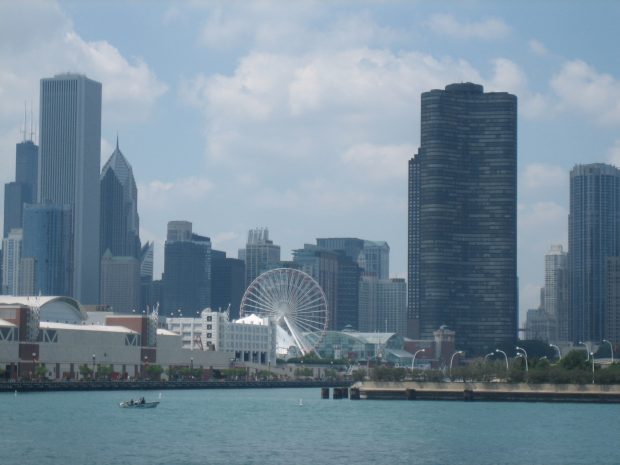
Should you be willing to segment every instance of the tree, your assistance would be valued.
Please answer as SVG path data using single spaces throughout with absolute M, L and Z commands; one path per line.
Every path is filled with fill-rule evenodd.
M 82 364 L 84 365 L 80 365 L 78 369 L 81 377 L 84 378 L 91 378 L 92 374 L 92 369 L 86 364 Z
M 113 369 L 111 365 L 101 365 L 97 367 L 96 377 L 99 379 L 105 379 L 109 380 L 111 377 L 113 373 Z
M 352 372 L 352 380 L 355 382 L 359 382 L 364 381 L 364 380 L 366 376 L 366 371 L 362 369 L 357 369 Z
M 160 365 L 156 364 L 151 364 L 146 368 L 147 378 L 151 380 L 160 380 L 161 376 L 164 371 L 164 370 Z

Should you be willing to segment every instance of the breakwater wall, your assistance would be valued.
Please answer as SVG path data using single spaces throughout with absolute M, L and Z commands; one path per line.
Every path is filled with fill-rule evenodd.
M 361 399 L 406 400 L 438 400 L 485 401 L 562 402 L 599 403 L 620 403 L 620 385 L 597 385 L 591 384 L 585 385 L 567 384 L 487 383 L 449 382 L 434 383 L 412 382 L 365 382 L 356 384 L 352 389 L 358 390 Z
M 201 381 L 194 380 L 190 381 L 64 381 L 42 382 L 0 382 L 0 392 L 45 392 L 68 391 L 99 391 L 132 390 L 159 390 L 182 389 L 245 389 L 268 388 L 325 388 L 341 386 L 343 382 L 335 382 L 326 380 L 312 381 L 301 380 L 297 381 Z

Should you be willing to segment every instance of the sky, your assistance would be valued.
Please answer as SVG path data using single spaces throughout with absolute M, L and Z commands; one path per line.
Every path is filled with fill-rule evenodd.
M 195 232 L 211 237 L 214 247 L 235 258 L 251 227 L 268 227 L 271 239 L 282 247 L 282 259 L 290 259 L 290 252 L 320 237 L 352 237 L 389 242 L 392 276 L 407 277 L 407 160 L 417 152 L 420 136 L 420 93 L 456 82 L 477 82 L 488 91 L 508 91 L 518 96 L 518 269 L 520 285 L 520 314 L 538 305 L 539 289 L 544 283 L 544 255 L 553 243 L 567 246 L 569 172 L 575 164 L 602 162 L 620 165 L 620 62 L 618 58 L 620 2 L 552 1 L 298 1 L 0 1 L 0 183 L 14 179 L 15 144 L 23 139 L 24 109 L 32 106 L 37 133 L 40 79 L 64 72 L 79 72 L 103 84 L 102 166 L 113 151 L 118 134 L 121 151 L 132 165 L 138 188 L 141 239 L 155 241 L 155 275 L 163 272 L 163 248 L 168 220 L 191 220 Z

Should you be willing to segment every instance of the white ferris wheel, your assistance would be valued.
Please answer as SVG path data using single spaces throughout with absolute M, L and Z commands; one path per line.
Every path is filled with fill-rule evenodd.
M 241 301 L 240 313 L 242 317 L 252 314 L 273 319 L 281 329 L 286 333 L 287 339 L 291 340 L 303 355 L 315 351 L 316 346 L 321 340 L 327 328 L 328 320 L 327 303 L 325 295 L 319 284 L 308 274 L 300 270 L 289 268 L 278 268 L 263 273 L 256 278 L 247 289 Z M 277 345 L 282 345 L 280 340 Z

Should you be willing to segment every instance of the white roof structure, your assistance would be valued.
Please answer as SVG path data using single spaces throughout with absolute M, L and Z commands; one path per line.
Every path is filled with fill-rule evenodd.
M 39 313 L 41 321 L 62 321 L 74 323 L 78 323 L 86 319 L 86 315 L 82 310 L 80 303 L 76 300 L 70 297 L 62 296 L 22 296 L 0 295 L 0 305 L 19 305 L 39 308 Z
M 179 334 L 175 332 L 162 328 L 158 328 L 157 331 L 157 335 L 170 336 L 179 336 Z
M 140 334 L 137 332 L 122 326 L 91 325 L 72 324 L 51 322 L 40 322 L 39 327 L 42 329 L 53 329 L 64 330 L 79 331 L 102 332 L 109 332 L 131 334 Z
M 262 318 L 258 316 L 255 314 L 251 314 L 247 316 L 234 321 L 236 322 L 235 323 L 243 324 L 247 324 L 258 325 L 267 326 L 268 322 L 266 318 Z

